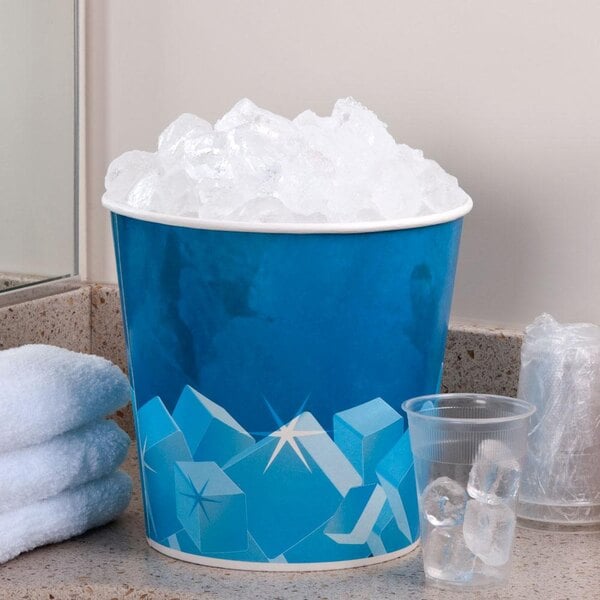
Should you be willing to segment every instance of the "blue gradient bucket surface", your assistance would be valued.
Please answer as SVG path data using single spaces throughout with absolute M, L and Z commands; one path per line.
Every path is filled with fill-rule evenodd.
M 193 220 L 121 214 L 113 207 L 112 219 L 134 401 L 148 540 L 152 546 L 172 556 L 203 564 L 251 569 L 286 570 L 338 568 L 385 560 L 411 550 L 419 537 L 418 512 L 411 453 L 400 403 L 411 397 L 439 391 L 446 335 L 463 213 L 454 218 L 434 224 L 381 231 L 332 232 L 325 226 L 288 228 L 287 232 L 209 229 Z

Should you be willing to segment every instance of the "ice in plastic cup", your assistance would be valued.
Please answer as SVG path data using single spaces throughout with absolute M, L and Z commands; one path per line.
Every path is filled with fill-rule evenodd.
M 529 419 L 535 410 L 534 406 L 522 400 L 499 396 L 476 394 L 441 394 L 414 398 L 403 403 L 402 407 L 407 413 L 418 495 L 424 568 L 427 582 L 439 585 L 470 587 L 502 584 L 509 577 L 516 521 L 516 507 L 523 462 L 526 455 Z

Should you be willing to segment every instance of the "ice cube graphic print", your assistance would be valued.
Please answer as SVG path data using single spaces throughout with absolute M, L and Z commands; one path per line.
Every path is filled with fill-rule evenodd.
M 244 551 L 248 549 L 247 518 L 245 495 L 214 462 L 177 462 L 175 469 L 176 506 L 177 516 L 187 533 L 201 552 L 229 552 Z
M 175 509 L 175 490 L 173 482 L 175 462 L 193 460 L 181 431 L 165 407 L 160 398 L 155 397 L 140 408 L 137 413 L 137 423 L 139 444 L 140 466 L 143 490 L 147 532 L 150 537 L 158 541 L 175 533 L 181 528 Z
M 162 545 L 181 552 L 207 558 L 255 563 L 319 563 L 365 559 L 402 550 L 415 542 L 418 529 L 415 482 L 411 479 L 412 460 L 402 419 L 385 401 L 379 398 L 338 413 L 342 444 L 338 444 L 326 431 L 335 431 L 334 422 L 320 424 L 312 413 L 304 411 L 257 442 L 244 428 L 242 421 L 189 386 L 185 386 L 171 415 L 157 396 L 137 411 L 149 537 Z M 350 420 L 352 430 L 341 432 Z
M 199 393 L 189 386 L 185 386 L 174 409 L 173 418 L 179 425 L 185 437 L 194 459 L 204 461 L 212 461 L 221 465 L 237 454 L 255 443 L 254 438 L 240 426 L 226 410 Z
M 377 483 L 376 468 L 378 463 L 383 459 L 396 443 L 404 432 L 404 418 L 380 398 L 376 399 L 335 414 L 333 421 L 335 442 L 345 454 L 361 475 L 365 483 Z
M 407 431 L 377 466 L 377 476 L 381 485 L 385 491 L 389 504 L 394 514 L 399 529 L 410 541 L 416 541 L 419 535 L 419 519 L 413 459 L 410 444 L 409 436 Z
M 246 493 L 248 506 L 248 524 L 250 532 L 269 558 L 274 558 L 282 554 L 325 522 L 334 514 L 343 498 L 351 488 L 361 484 L 361 479 L 357 472 L 310 413 L 305 412 L 224 466 L 224 471 Z

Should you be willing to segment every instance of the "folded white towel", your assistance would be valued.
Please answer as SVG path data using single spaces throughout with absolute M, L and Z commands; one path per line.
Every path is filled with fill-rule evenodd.
M 101 420 L 71 431 L 39 444 L 0 454 L 0 513 L 16 508 L 28 505 L 36 501 L 53 496 L 65 490 L 102 477 L 115 471 L 125 459 L 130 443 L 128 435 L 111 420 Z
M 85 484 L 52 497 L 0 515 L 0 563 L 4 563 L 24 552 L 45 544 L 62 541 L 82 533 L 89 529 L 105 524 L 119 516 L 125 509 L 130 501 L 132 488 L 131 478 L 125 472 L 119 471 L 106 477 Z
M 0 352 L 0 453 L 36 444 L 100 418 L 125 405 L 129 399 L 129 385 L 126 378 L 117 366 L 100 357 L 82 354 L 47 345 L 29 345 Z

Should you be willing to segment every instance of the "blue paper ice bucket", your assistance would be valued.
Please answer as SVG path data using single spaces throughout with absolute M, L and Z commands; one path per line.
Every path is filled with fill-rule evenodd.
M 410 551 L 418 540 L 418 512 L 410 448 L 400 404 L 410 397 L 439 391 L 462 218 L 471 205 L 437 217 L 422 217 L 397 223 L 350 225 L 270 225 L 216 224 L 111 208 L 134 405 L 148 541 L 154 548 L 177 558 L 208 565 L 267 570 L 310 570 L 354 566 L 388 559 Z

